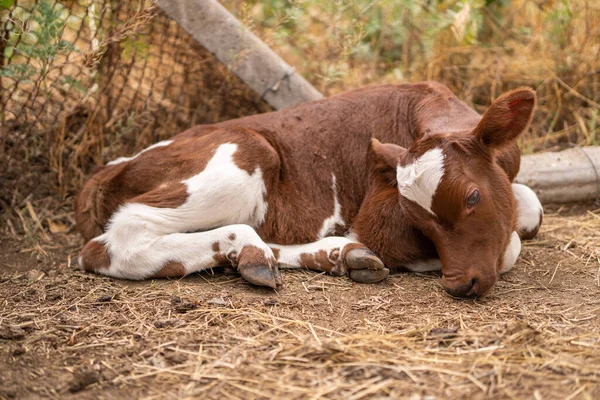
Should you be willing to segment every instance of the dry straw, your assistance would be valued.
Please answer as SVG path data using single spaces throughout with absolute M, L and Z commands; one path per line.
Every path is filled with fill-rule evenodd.
M 570 206 L 548 212 L 539 238 L 526 243 L 516 269 L 499 281 L 490 297 L 477 301 L 456 301 L 445 294 L 436 274 L 396 274 L 380 285 L 358 285 L 348 280 L 302 271 L 284 273 L 286 287 L 278 293 L 250 286 L 235 275 L 221 275 L 218 271 L 180 280 L 127 283 L 78 272 L 68 267 L 64 250 L 47 247 L 45 256 L 33 251 L 12 256 L 11 270 L 30 266 L 37 253 L 44 271 L 13 272 L 0 275 L 0 333 L 2 344 L 0 367 L 5 373 L 0 395 L 32 393 L 62 398 L 66 393 L 82 391 L 90 396 L 107 395 L 151 398 L 188 397 L 245 399 L 250 398 L 411 398 L 489 398 L 592 399 L 600 397 L 600 210 L 587 211 L 583 206 Z

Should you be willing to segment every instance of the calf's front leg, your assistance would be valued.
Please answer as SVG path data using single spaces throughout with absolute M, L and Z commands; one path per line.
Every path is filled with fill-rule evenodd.
M 374 255 L 366 246 L 344 237 L 326 237 L 315 242 L 301 245 L 288 245 L 268 244 L 272 249 L 281 268 L 303 268 L 321 272 L 326 272 L 338 276 L 348 275 L 352 280 L 362 283 L 375 283 L 384 280 L 389 274 L 389 270 L 385 268 L 381 260 Z

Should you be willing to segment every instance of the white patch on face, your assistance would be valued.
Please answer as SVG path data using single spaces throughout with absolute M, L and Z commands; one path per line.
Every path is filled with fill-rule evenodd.
M 130 161 L 136 158 L 142 154 L 142 153 L 146 152 L 155 148 L 168 146 L 169 145 L 174 141 L 172 140 L 165 140 L 167 141 L 163 141 L 156 143 L 141 151 L 135 155 L 131 157 L 120 157 L 114 160 L 107 163 L 106 165 L 115 165 L 124 162 Z
M 356 241 L 343 237 L 326 237 L 315 242 L 301 245 L 289 245 L 267 244 L 270 248 L 279 250 L 279 255 L 278 260 L 281 268 L 286 268 L 290 269 L 297 268 L 301 268 L 300 257 L 303 254 L 316 254 L 323 249 L 328 254 L 334 249 L 340 249 L 340 253 L 344 246 L 350 243 L 357 243 Z
M 432 258 L 433 259 L 418 260 L 408 263 L 401 265 L 402 267 L 407 269 L 413 272 L 421 272 L 438 271 L 442 269 L 442 264 L 440 259 Z
M 502 266 L 499 272 L 502 274 L 507 272 L 511 270 L 515 264 L 520 254 L 521 248 L 521 241 L 519 236 L 517 232 L 512 232 L 511 239 L 509 244 L 505 252 Z
M 188 199 L 178 208 L 159 208 L 137 203 L 132 203 L 121 206 L 111 219 L 106 233 L 96 238 L 107 245 L 111 258 L 111 275 L 131 279 L 142 279 L 156 273 L 168 261 L 182 262 L 188 273 L 197 270 L 214 266 L 212 243 L 218 240 L 223 251 L 227 251 L 226 243 L 232 242 L 231 246 L 238 251 L 246 244 L 252 244 L 263 249 L 266 257 L 273 257 L 271 249 L 264 244 L 253 228 L 258 227 L 264 220 L 268 206 L 264 199 L 266 192 L 262 171 L 258 166 L 251 175 L 233 162 L 233 155 L 237 149 L 237 144 L 226 143 L 219 146 L 203 171 L 182 182 L 187 186 Z M 237 238 L 228 242 L 226 233 L 235 233 Z M 223 231 L 229 224 L 235 227 L 231 232 Z M 210 232 L 187 233 L 200 230 Z
M 538 230 L 543 214 L 543 208 L 535 192 L 525 185 L 513 183 L 512 186 L 514 196 L 517 202 L 518 212 L 518 218 L 517 227 L 520 232 L 533 232 Z
M 406 166 L 397 166 L 397 178 L 399 191 L 402 196 L 414 202 L 419 205 L 430 213 L 434 214 L 431 208 L 433 197 L 444 174 L 444 156 L 442 150 L 437 147 L 426 152 L 413 163 Z
M 334 232 L 337 226 L 343 226 L 345 223 L 341 215 L 341 206 L 338 200 L 337 194 L 336 179 L 335 175 L 332 173 L 332 188 L 334 196 L 334 211 L 332 216 L 325 219 L 320 230 L 318 234 L 318 238 L 321 239 Z

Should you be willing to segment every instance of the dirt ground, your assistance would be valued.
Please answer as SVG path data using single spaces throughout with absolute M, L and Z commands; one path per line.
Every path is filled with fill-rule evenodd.
M 179 280 L 128 282 L 88 274 L 76 269 L 74 260 L 81 244 L 76 235 L 56 235 L 49 243 L 3 236 L 0 244 L 0 398 L 173 398 L 190 397 L 228 399 L 271 398 L 321 398 L 342 399 L 378 398 L 439 399 L 443 398 L 600 399 L 600 211 L 597 204 L 556 207 L 548 211 L 540 236 L 525 245 L 517 266 L 500 280 L 490 295 L 483 299 L 458 301 L 444 294 L 438 274 L 395 273 L 382 284 L 366 285 L 306 271 L 285 271 L 285 286 L 279 293 L 249 285 L 234 275 L 204 273 Z

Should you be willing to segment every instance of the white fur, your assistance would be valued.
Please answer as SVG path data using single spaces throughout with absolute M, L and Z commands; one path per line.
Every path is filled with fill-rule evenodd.
M 336 182 L 336 178 L 334 174 L 332 174 L 332 186 L 334 201 L 334 211 L 332 216 L 325 219 L 320 230 L 318 234 L 318 238 L 320 239 L 325 237 L 329 234 L 334 232 L 337 226 L 344 226 L 345 224 L 344 220 L 341 215 L 341 206 L 338 199 L 337 192 Z
M 503 260 L 503 264 L 500 273 L 502 274 L 507 272 L 511 270 L 516 263 L 520 253 L 521 249 L 521 241 L 519 236 L 517 232 L 513 232 L 511 236 L 510 242 L 505 252 Z
M 131 279 L 142 279 L 157 273 L 167 261 L 181 262 L 185 267 L 187 273 L 216 265 L 210 248 L 216 240 L 221 244 L 221 252 L 226 253 L 232 249 L 239 252 L 244 245 L 251 244 L 263 249 L 266 257 L 273 257 L 271 249 L 264 244 L 253 228 L 259 226 L 264 220 L 267 210 L 267 204 L 264 199 L 266 192 L 261 170 L 257 167 L 253 174 L 249 174 L 234 163 L 233 156 L 237 149 L 237 144 L 228 143 L 219 146 L 202 172 L 181 182 L 187 185 L 188 199 L 178 208 L 159 208 L 137 203 L 126 204 L 120 207 L 110 220 L 107 231 L 97 239 L 107 245 L 111 259 L 109 275 Z M 232 241 L 227 239 L 230 233 L 236 233 L 236 239 Z M 207 232 L 191 233 L 187 232 L 211 229 L 221 227 Z
M 167 141 L 162 141 L 154 144 L 141 151 L 135 155 L 131 157 L 120 157 L 114 160 L 107 163 L 107 165 L 115 165 L 124 162 L 130 161 L 136 158 L 142 154 L 142 153 L 146 152 L 155 148 L 168 146 L 169 145 L 174 141 L 172 140 L 165 140 Z
M 187 229 L 183 226 L 176 230 L 180 232 L 199 228 L 207 229 L 219 226 L 242 223 L 257 227 L 261 225 L 266 215 L 268 206 L 264 199 L 266 192 L 262 171 L 258 166 L 252 175 L 241 169 L 233 162 L 233 155 L 237 149 L 237 144 L 226 143 L 218 147 L 213 157 L 201 173 L 183 181 L 188 187 L 189 199 L 176 211 L 182 218 L 181 222 L 185 225 L 192 224 Z
M 316 254 L 322 250 L 326 251 L 328 254 L 333 250 L 337 248 L 341 252 L 344 246 L 350 243 L 357 243 L 356 241 L 343 237 L 330 237 L 326 237 L 315 242 L 301 245 L 288 245 L 268 244 L 269 247 L 280 250 L 278 260 L 281 268 L 288 268 L 290 269 L 303 267 L 300 262 L 300 256 L 303 254 Z
M 438 271 L 442 269 L 442 264 L 440 259 L 433 258 L 431 259 L 418 260 L 408 263 L 404 264 L 401 266 L 413 272 L 421 272 Z
M 538 229 L 540 224 L 540 216 L 543 215 L 543 208 L 535 192 L 525 185 L 516 183 L 511 185 L 517 202 L 518 210 L 518 223 L 517 223 L 519 231 L 524 232 L 522 231 L 532 232 Z
M 419 205 L 430 213 L 434 214 L 431 208 L 433 197 L 444 174 L 444 156 L 442 150 L 437 147 L 426 152 L 413 163 L 406 166 L 397 165 L 397 175 L 398 187 L 401 195 Z

